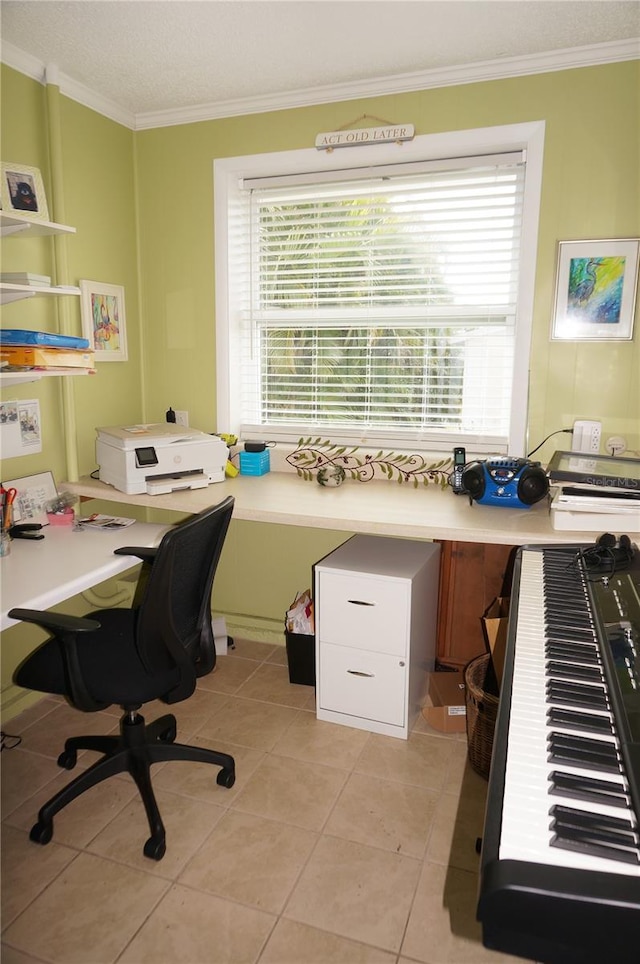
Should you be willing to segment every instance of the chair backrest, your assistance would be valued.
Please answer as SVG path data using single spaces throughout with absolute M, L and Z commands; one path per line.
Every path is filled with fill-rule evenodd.
M 211 620 L 211 597 L 213 582 L 234 507 L 234 497 L 228 497 L 220 503 L 180 523 L 164 535 L 154 559 L 138 612 L 136 627 L 136 642 L 141 660 L 151 674 L 178 666 L 181 670 L 181 682 L 165 698 L 168 703 L 186 698 L 193 692 L 196 677 L 210 671 L 215 664 L 215 648 Z

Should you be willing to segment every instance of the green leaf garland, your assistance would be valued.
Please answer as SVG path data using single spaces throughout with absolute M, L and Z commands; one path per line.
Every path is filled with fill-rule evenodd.
M 359 448 L 336 445 L 326 438 L 299 438 L 297 448 L 286 457 L 286 461 L 295 468 L 298 476 L 307 481 L 312 480 L 319 469 L 333 465 L 343 468 L 347 477 L 360 482 L 367 482 L 376 479 L 376 472 L 382 473 L 389 481 L 396 480 L 399 484 L 412 483 L 415 488 L 431 483 L 438 484 L 442 489 L 446 488 L 453 460 L 448 456 L 430 465 L 422 455 L 378 451 L 376 455 L 357 455 Z

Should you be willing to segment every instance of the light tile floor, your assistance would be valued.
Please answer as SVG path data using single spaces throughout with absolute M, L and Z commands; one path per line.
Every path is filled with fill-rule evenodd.
M 220 748 L 236 758 L 237 780 L 231 791 L 216 785 L 214 769 L 201 764 L 171 763 L 153 768 L 153 780 L 167 833 L 167 855 L 158 863 L 141 854 L 148 829 L 142 805 L 129 775 L 115 777 L 81 796 L 55 818 L 54 839 L 45 847 L 29 842 L 28 833 L 41 804 L 71 777 L 55 763 L 67 735 L 117 731 L 119 708 L 84 716 L 56 699 L 45 699 L 6 727 L 23 738 L 18 748 L 2 751 L 2 964 L 224 964 L 486 964 L 516 960 L 483 949 L 475 916 L 478 860 L 474 844 L 482 829 L 486 783 L 468 767 L 465 736 L 443 736 L 419 718 L 408 742 L 316 720 L 313 688 L 289 684 L 285 648 L 237 639 L 235 651 L 219 659 L 216 672 L 201 680 L 193 698 L 171 708 L 178 720 L 178 740 Z M 147 720 L 168 711 L 160 704 L 146 707 Z M 95 755 L 85 751 L 77 765 L 88 765 Z

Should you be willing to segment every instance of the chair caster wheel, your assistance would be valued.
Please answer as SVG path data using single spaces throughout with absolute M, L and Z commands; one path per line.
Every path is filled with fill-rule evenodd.
M 158 735 L 158 741 L 162 743 L 174 743 L 177 736 L 177 730 L 176 726 L 169 726 Z
M 44 846 L 51 841 L 53 833 L 53 826 L 51 822 L 47 823 L 38 821 L 32 828 L 30 832 L 29 837 L 32 842 L 38 843 Z
M 164 837 L 159 839 L 158 838 L 150 837 L 146 842 L 144 846 L 144 856 L 157 861 L 161 860 L 164 856 L 166 851 L 166 845 Z
M 222 768 L 217 775 L 217 784 L 224 787 L 229 788 L 233 787 L 235 780 L 235 775 L 234 771 Z
M 67 770 L 71 770 L 75 767 L 77 760 L 77 752 L 74 750 L 64 750 L 59 756 L 57 762 L 58 766 Z

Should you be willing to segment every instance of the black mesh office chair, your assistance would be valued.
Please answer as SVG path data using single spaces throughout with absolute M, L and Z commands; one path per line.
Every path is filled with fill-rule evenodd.
M 223 787 L 234 786 L 235 764 L 232 756 L 209 749 L 175 743 L 177 732 L 176 717 L 169 713 L 147 725 L 138 710 L 143 703 L 158 699 L 170 704 L 187 699 L 194 692 L 197 678 L 213 670 L 216 658 L 211 619 L 211 596 L 213 580 L 235 503 L 231 497 L 167 531 L 157 549 L 122 548 L 117 553 L 133 555 L 150 564 L 140 605 L 125 609 L 102 609 L 81 617 L 21 609 L 11 609 L 10 617 L 40 625 L 54 634 L 21 663 L 13 677 L 20 687 L 63 696 L 77 709 L 90 713 L 118 703 L 123 709 L 119 736 L 87 736 L 68 739 L 57 763 L 66 770 L 75 767 L 78 749 L 91 749 L 104 755 L 47 802 L 39 811 L 38 820 L 30 832 L 30 839 L 44 845 L 52 839 L 54 815 L 88 788 L 117 773 L 128 771 L 137 784 L 152 832 L 144 847 L 145 856 L 160 861 L 166 850 L 164 829 L 150 779 L 150 765 L 173 759 L 209 763 L 221 768 L 216 782 Z

